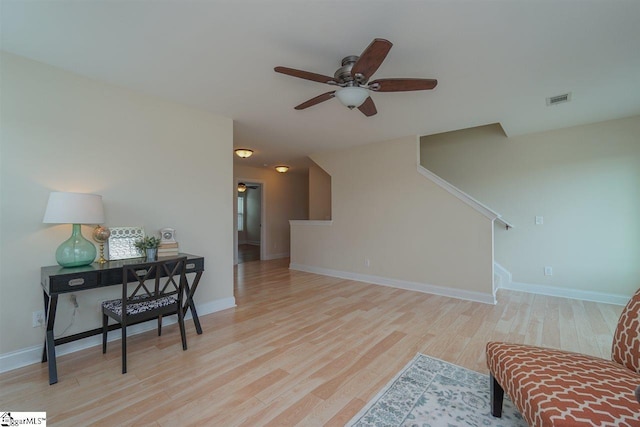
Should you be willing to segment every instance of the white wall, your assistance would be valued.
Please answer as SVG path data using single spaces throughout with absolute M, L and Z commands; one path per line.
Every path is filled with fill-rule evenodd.
M 640 116 L 511 138 L 505 136 L 498 124 L 424 137 L 421 143 L 421 161 L 422 165 L 480 201 L 499 211 L 515 228 L 508 231 L 496 230 L 495 260 L 512 273 L 514 282 L 524 285 L 551 287 L 551 293 L 570 290 L 629 296 L 640 286 L 640 170 Z M 544 266 L 553 267 L 553 276 L 544 276 Z M 543 216 L 544 225 L 535 225 L 535 216 Z
M 264 259 L 275 259 L 289 256 L 290 248 L 290 238 L 289 219 L 308 219 L 308 177 L 307 173 L 295 172 L 279 173 L 271 168 L 259 168 L 241 165 L 235 162 L 234 171 L 235 180 L 247 182 L 257 182 L 263 185 L 262 189 L 265 202 L 264 208 L 266 220 L 262 225 L 265 229 L 264 233 L 265 239 L 261 241 Z M 234 218 L 238 216 L 234 214 Z
M 441 291 L 466 298 L 493 301 L 492 268 L 492 221 L 418 173 L 418 137 L 412 136 L 382 143 L 312 155 L 312 159 L 331 175 L 333 212 L 331 225 L 317 225 L 313 222 L 292 223 L 292 268 L 328 273 L 428 291 Z
M 70 226 L 42 224 L 42 219 L 50 191 L 94 192 L 103 196 L 107 226 L 144 226 L 148 233 L 167 226 L 175 228 L 181 251 L 204 255 L 205 271 L 196 296 L 196 304 L 208 309 L 218 304 L 233 305 L 232 230 L 232 159 L 233 136 L 232 120 L 87 79 L 52 67 L 9 54 L 2 54 L 0 75 L 2 88 L 1 110 L 0 281 L 0 356 L 42 344 L 44 330 L 32 327 L 31 312 L 43 308 L 40 267 L 56 263 L 54 254 L 57 246 L 71 234 Z M 108 290 L 95 290 L 78 293 L 79 309 L 74 325 L 66 333 L 70 334 L 101 325 L 98 301 L 120 294 L 116 286 Z M 55 333 L 59 334 L 69 323 L 72 311 L 67 296 L 60 299 Z M 83 227 L 84 235 L 90 238 L 91 228 Z

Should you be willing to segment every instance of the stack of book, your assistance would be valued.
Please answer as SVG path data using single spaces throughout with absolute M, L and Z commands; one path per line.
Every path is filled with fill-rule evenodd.
M 177 256 L 179 252 L 179 248 L 177 242 L 173 243 L 163 243 L 159 245 L 158 250 L 158 256 L 161 257 Z

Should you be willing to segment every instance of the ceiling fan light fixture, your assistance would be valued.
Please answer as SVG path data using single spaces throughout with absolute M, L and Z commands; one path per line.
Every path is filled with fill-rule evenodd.
M 250 157 L 253 153 L 253 150 L 242 148 L 238 148 L 240 149 L 235 149 L 235 153 L 238 157 L 242 158 L 246 158 Z
M 289 170 L 289 166 L 283 165 L 277 165 L 279 166 L 275 166 L 275 170 L 280 173 L 285 173 Z
M 350 109 L 353 109 L 361 106 L 369 96 L 368 91 L 361 87 L 349 86 L 347 87 L 341 88 L 336 91 L 335 95 L 341 103 Z
M 246 184 L 242 183 L 238 183 L 237 191 L 240 193 L 242 193 L 246 192 L 247 188 Z

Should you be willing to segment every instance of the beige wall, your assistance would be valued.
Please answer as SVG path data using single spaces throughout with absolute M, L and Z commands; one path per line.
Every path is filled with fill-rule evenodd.
M 50 191 L 94 192 L 103 196 L 107 226 L 144 226 L 148 233 L 167 226 L 175 228 L 181 250 L 205 256 L 205 271 L 196 296 L 196 303 L 200 306 L 222 300 L 233 300 L 232 235 L 231 204 L 233 128 L 232 120 L 87 79 L 55 68 L 8 54 L 1 54 L 1 107 L 0 310 L 0 355 L 42 344 L 44 330 L 32 327 L 32 311 L 43 309 L 42 290 L 40 286 L 40 267 L 56 263 L 54 254 L 57 246 L 71 234 L 70 226 L 42 224 L 42 219 Z M 98 301 L 118 295 L 119 289 L 113 287 L 108 290 L 95 290 L 78 293 L 79 309 L 74 324 L 65 334 L 72 334 L 101 324 Z M 67 295 L 60 298 L 55 333 L 59 334 L 70 323 L 72 310 Z M 83 227 L 84 236 L 90 237 L 91 228 Z
M 499 124 L 423 137 L 421 144 L 421 161 L 422 165 L 482 202 L 494 208 L 516 227 L 509 231 L 497 230 L 495 248 L 496 261 L 512 273 L 514 282 L 618 295 L 630 295 L 640 284 L 640 166 L 640 116 L 630 118 L 510 138 L 505 137 Z M 553 267 L 553 276 L 544 276 L 544 266 Z M 535 216 L 543 216 L 544 225 L 535 225 Z
M 312 159 L 332 176 L 332 225 L 292 224 L 292 246 L 291 263 L 293 267 L 330 270 L 412 283 L 419 289 L 421 284 L 471 292 L 487 296 L 492 294 L 492 222 L 488 219 L 417 172 L 418 137 L 413 136 L 377 144 L 313 155 Z
M 331 220 L 331 176 L 328 174 L 314 162 L 311 162 L 309 169 L 309 220 Z
M 260 243 L 264 245 L 265 259 L 274 259 L 288 256 L 290 251 L 290 238 L 289 219 L 308 219 L 308 175 L 304 172 L 297 172 L 279 173 L 269 168 L 259 168 L 235 164 L 233 171 L 236 181 L 255 182 L 263 184 L 262 190 L 264 194 L 265 205 L 263 208 L 266 218 L 265 240 Z

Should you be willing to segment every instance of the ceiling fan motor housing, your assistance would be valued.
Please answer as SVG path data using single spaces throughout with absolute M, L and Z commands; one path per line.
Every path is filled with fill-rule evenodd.
M 351 55 L 344 58 L 341 63 L 343 65 L 335 72 L 334 77 L 337 82 L 346 86 L 361 85 L 366 84 L 367 80 L 361 73 L 356 74 L 355 79 L 352 75 L 351 71 L 353 67 L 359 58 L 360 57 L 355 55 Z

